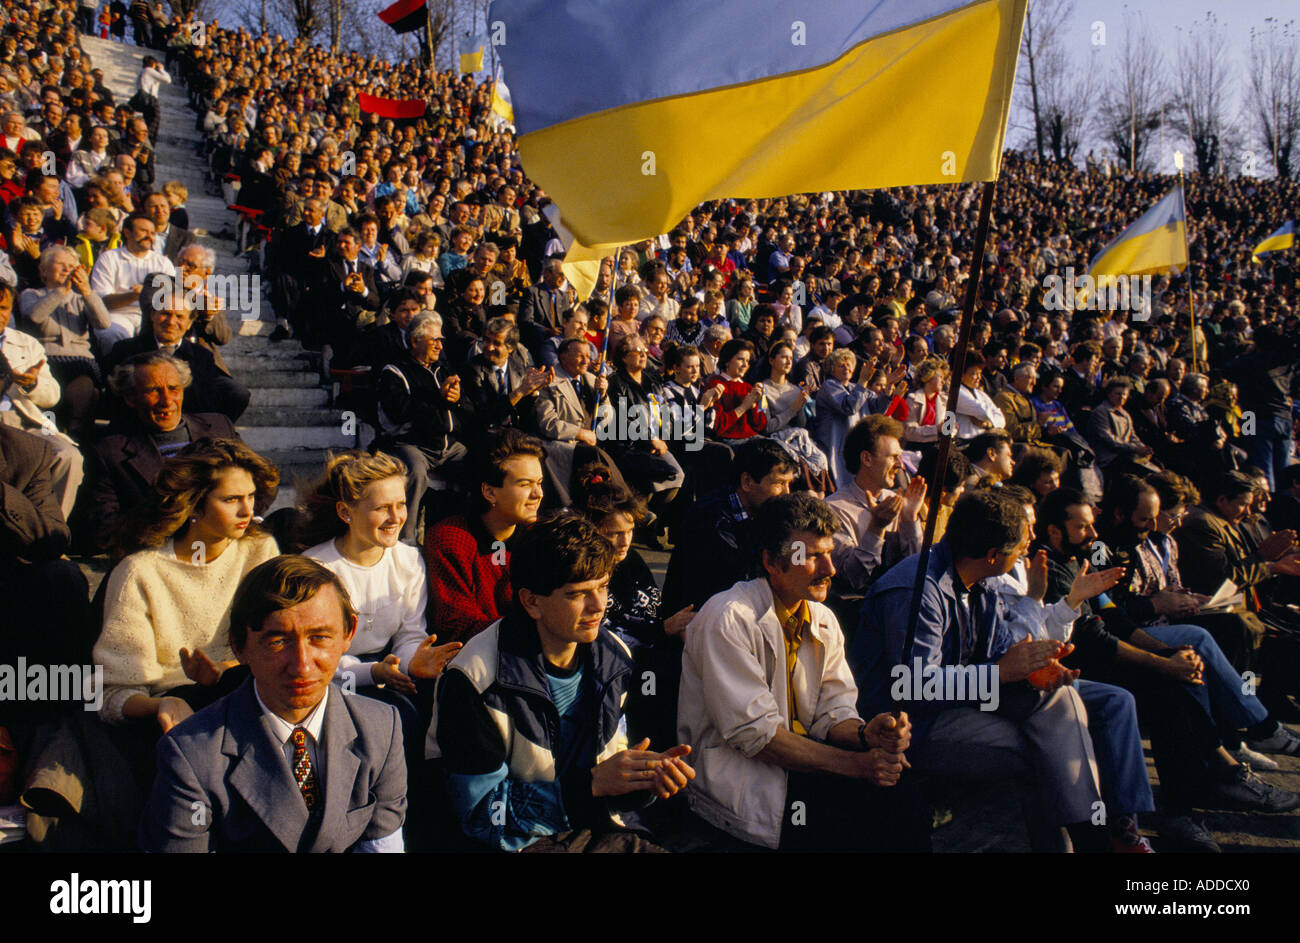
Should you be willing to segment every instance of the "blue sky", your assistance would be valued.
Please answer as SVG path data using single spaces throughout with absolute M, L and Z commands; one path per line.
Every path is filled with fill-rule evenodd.
M 1081 60 L 1088 61 L 1103 81 L 1109 77 L 1108 64 L 1118 62 L 1127 29 L 1142 29 L 1152 43 L 1158 43 L 1164 53 L 1167 72 L 1172 75 L 1172 65 L 1182 35 L 1195 24 L 1203 22 L 1207 12 L 1213 13 L 1235 74 L 1230 122 L 1242 128 L 1246 122 L 1238 120 L 1243 107 L 1248 71 L 1251 28 L 1264 29 L 1270 16 L 1282 22 L 1294 19 L 1300 22 L 1300 5 L 1282 0 L 1115 0 L 1076 0 L 1074 12 L 1067 26 L 1067 43 L 1078 50 Z M 1162 170 L 1172 172 L 1173 151 L 1177 148 L 1188 149 L 1171 130 L 1167 129 Z M 1099 21 L 1105 26 L 1105 46 L 1098 47 L 1093 44 L 1093 24 Z M 1014 144 L 1023 140 L 1024 132 L 1011 129 L 1007 139 Z M 1101 141 L 1092 140 L 1085 143 L 1084 153 L 1090 145 L 1102 153 Z M 1260 175 L 1271 175 L 1271 167 L 1263 160 Z

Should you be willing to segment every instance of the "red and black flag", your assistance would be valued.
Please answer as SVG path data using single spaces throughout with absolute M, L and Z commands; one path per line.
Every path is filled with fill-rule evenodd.
M 401 34 L 425 27 L 427 22 L 426 0 L 399 0 L 378 13 L 379 17 L 397 33 Z
M 397 119 L 407 119 L 423 117 L 426 110 L 426 103 L 424 99 L 397 99 L 381 97 L 362 92 L 358 96 L 359 107 L 364 112 L 377 114 L 383 117 Z

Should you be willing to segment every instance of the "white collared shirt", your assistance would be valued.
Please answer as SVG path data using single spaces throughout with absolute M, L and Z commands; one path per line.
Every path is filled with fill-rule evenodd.
M 317 745 L 320 741 L 325 717 L 325 706 L 331 693 L 328 686 L 325 695 L 308 716 L 298 724 L 290 724 L 270 709 L 261 698 L 254 681 L 255 697 L 265 716 L 269 719 L 272 731 L 281 744 L 290 770 L 294 767 L 294 747 L 291 741 L 294 730 L 301 728 L 307 733 L 306 750 L 320 789 L 322 800 L 325 795 L 325 771 L 319 760 Z M 403 829 L 399 828 L 388 835 L 378 839 L 362 841 L 357 844 L 355 851 L 359 853 L 404 853 Z
M 272 711 L 261 698 L 254 682 L 255 696 L 265 716 L 269 718 L 273 733 L 281 744 L 291 771 L 293 767 L 294 748 L 291 739 L 294 731 L 301 726 L 308 735 L 306 747 L 311 764 L 322 787 L 323 794 L 324 773 L 323 768 L 318 762 L 316 745 L 320 740 L 325 715 L 323 710 L 330 693 L 327 687 L 325 695 L 304 721 L 298 724 L 291 724 Z

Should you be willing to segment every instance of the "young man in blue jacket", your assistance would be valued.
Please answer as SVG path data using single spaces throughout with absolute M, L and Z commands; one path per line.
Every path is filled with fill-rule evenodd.
M 512 611 L 469 641 L 441 677 L 425 755 L 442 763 L 452 807 L 466 835 L 482 845 L 505 851 L 654 851 L 661 850 L 626 828 L 618 814 L 679 792 L 695 774 L 685 759 L 691 747 L 679 744 L 662 753 L 649 750 L 648 739 L 629 750 L 623 711 L 632 677 L 630 652 L 620 639 L 601 628 L 614 559 L 613 547 L 589 522 L 568 514 L 534 525 L 518 537 L 510 558 L 510 578 L 516 596 Z
M 1013 645 L 1003 605 L 988 579 L 1009 572 L 1028 549 L 1031 535 L 1024 507 L 1012 497 L 991 490 L 964 495 L 953 508 L 944 539 L 934 546 L 929 559 L 912 647 L 903 652 L 906 631 L 912 616 L 913 584 L 921 556 L 908 557 L 875 583 L 864 601 L 861 624 L 850 652 L 850 665 L 860 688 L 859 711 L 865 717 L 890 708 L 898 695 L 913 721 L 911 764 L 919 770 L 971 779 L 1029 778 L 1036 787 L 1029 831 L 1036 850 L 1062 849 L 1059 826 L 1067 826 L 1077 850 L 1109 850 L 1109 839 L 1097 816 L 1104 806 L 1083 703 L 1071 684 L 1079 674 L 1062 668 L 1057 660 L 1070 652 L 1059 640 L 1027 640 Z M 1056 677 L 1041 691 L 1024 682 L 1033 672 L 1051 667 Z

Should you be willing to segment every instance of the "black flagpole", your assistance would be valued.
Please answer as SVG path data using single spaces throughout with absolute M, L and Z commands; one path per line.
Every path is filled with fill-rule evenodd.
M 985 260 L 985 253 L 996 183 L 996 179 L 984 183 L 972 261 L 972 266 L 958 336 L 951 360 L 951 378 L 946 407 L 948 417 L 953 417 L 951 423 L 945 423 L 952 432 L 945 433 L 941 424 L 934 470 L 928 484 L 929 506 L 912 594 L 909 619 L 902 652 L 903 665 L 910 664 L 910 656 L 915 637 L 920 605 L 943 492 L 943 484 L 953 437 L 956 431 L 955 416 L 964 366 Z M 894 711 L 896 717 L 900 710 L 896 703 Z

